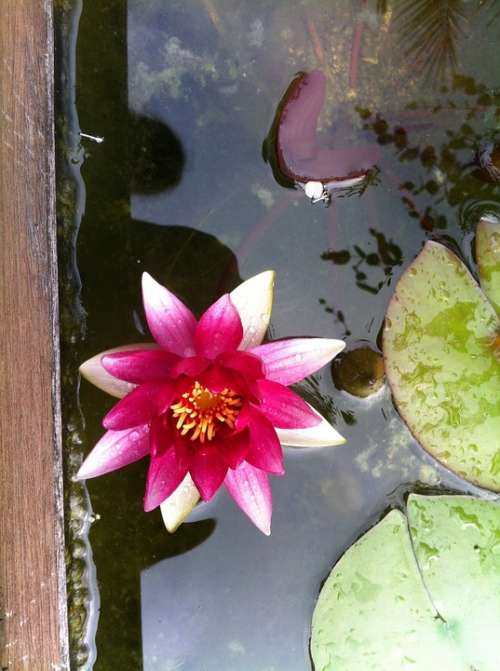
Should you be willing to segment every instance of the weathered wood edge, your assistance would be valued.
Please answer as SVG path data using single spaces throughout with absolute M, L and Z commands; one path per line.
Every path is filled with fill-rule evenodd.
M 2 645 L 0 661 L 3 670 L 43 670 L 69 669 L 64 554 L 61 441 L 57 254 L 56 247 L 53 82 L 54 68 L 52 10 L 52 0 L 1 0 L 0 10 L 0 313 L 3 318 L 2 337 L 0 341 L 0 374 L 2 395 L 0 406 L 0 603 L 2 614 Z

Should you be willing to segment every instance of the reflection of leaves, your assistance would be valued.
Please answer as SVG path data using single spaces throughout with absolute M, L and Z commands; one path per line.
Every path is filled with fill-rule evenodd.
M 491 15 L 489 19 L 488 24 L 490 26 L 500 20 L 500 6 L 497 0 L 484 0 L 483 4 L 484 10 L 488 11 L 492 10 Z
M 330 260 L 337 265 L 344 265 L 350 261 L 351 256 L 348 250 L 343 250 L 335 251 L 333 250 L 322 256 L 322 258 Z
M 418 105 L 415 101 L 406 107 L 419 121 L 431 126 L 444 114 L 456 120 L 456 127 L 443 129 L 444 140 L 438 146 L 428 145 L 428 137 L 425 144 L 420 145 L 409 139 L 409 130 L 396 123 L 392 128 L 386 119 L 366 108 L 356 108 L 360 118 L 364 123 L 364 128 L 375 133 L 378 143 L 392 147 L 397 159 L 403 164 L 397 176 L 386 171 L 386 175 L 396 184 L 409 217 L 417 221 L 424 230 L 447 229 L 447 217 L 439 210 L 444 202 L 451 207 L 461 207 L 468 201 L 498 202 L 499 187 L 473 161 L 485 141 L 496 143 L 500 124 L 500 93 L 468 76 L 455 74 L 452 81 L 453 92 L 467 96 L 471 102 L 458 108 L 455 99 L 448 100 L 431 107 Z M 420 175 L 405 180 L 405 166 L 416 161 L 423 167 Z M 468 231 L 471 220 L 459 217 L 463 229 Z M 422 196 L 426 205 L 420 206 L 419 201 Z
M 384 234 L 370 228 L 369 233 L 376 240 L 377 252 L 365 251 L 355 243 L 352 248 L 352 253 L 348 250 L 329 250 L 321 255 L 321 259 L 333 262 L 337 265 L 344 265 L 353 259 L 352 267 L 355 274 L 356 284 L 359 288 L 376 295 L 384 285 L 390 283 L 393 267 L 402 264 L 402 253 L 400 247 L 391 240 L 386 238 Z M 383 268 L 384 278 L 373 285 L 368 282 L 368 273 L 371 268 Z
M 324 309 L 326 313 L 333 315 L 335 322 L 342 324 L 344 327 L 344 337 L 351 335 L 351 331 L 348 328 L 345 318 L 344 314 L 341 310 L 337 310 L 332 306 L 328 305 L 325 299 L 319 297 L 319 303 Z
M 398 8 L 395 18 L 395 23 L 400 32 L 400 43 L 405 46 L 405 52 L 407 56 L 411 56 L 415 62 L 421 65 L 429 79 L 439 79 L 443 77 L 447 70 L 455 67 L 457 63 L 457 42 L 463 31 L 466 16 L 464 0 L 403 0 L 398 4 Z
M 302 397 L 312 405 L 326 418 L 334 423 L 340 415 L 347 424 L 352 425 L 356 424 L 356 418 L 354 413 L 349 410 L 341 410 L 335 406 L 331 397 L 326 395 L 321 392 L 319 378 L 315 374 L 298 383 L 295 387 Z

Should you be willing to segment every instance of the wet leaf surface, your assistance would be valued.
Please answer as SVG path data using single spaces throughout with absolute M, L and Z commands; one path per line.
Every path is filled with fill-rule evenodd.
M 322 589 L 313 617 L 311 651 L 316 671 L 398 671 L 409 669 L 417 671 L 472 671 L 493 671 L 498 668 L 498 652 L 494 644 L 500 621 L 500 508 L 497 503 L 466 496 L 429 496 L 410 495 L 406 515 L 395 509 L 350 547 L 335 566 Z
M 498 316 L 463 263 L 447 248 L 435 242 L 427 242 L 423 250 L 402 276 L 387 310 L 383 343 L 387 375 L 398 410 L 421 445 L 433 456 L 457 474 L 476 484 L 496 491 L 500 490 L 500 361 L 495 351 L 495 339 L 500 328 Z

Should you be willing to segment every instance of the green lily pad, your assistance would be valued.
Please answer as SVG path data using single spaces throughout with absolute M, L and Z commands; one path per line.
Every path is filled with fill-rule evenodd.
M 476 254 L 478 261 L 480 280 L 481 286 L 484 292 L 495 308 L 498 314 L 500 314 L 500 223 L 483 218 L 478 224 L 476 232 Z
M 471 667 L 483 671 L 497 671 L 500 667 L 500 651 L 498 645 L 498 633 L 500 629 L 500 506 L 496 503 L 467 496 L 439 496 L 435 497 L 411 496 L 408 505 L 408 518 L 417 559 L 427 588 L 440 615 L 446 623 L 448 631 L 455 639 L 465 659 L 469 660 Z
M 408 521 L 400 511 L 394 510 L 353 545 L 336 564 L 321 591 L 312 619 L 311 652 L 316 671 L 497 671 L 500 665 L 497 638 L 500 625 L 500 505 L 466 496 L 426 496 L 411 495 L 408 502 Z
M 387 376 L 397 408 L 413 434 L 425 449 L 448 468 L 473 483 L 500 492 L 500 359 L 493 345 L 496 334 L 500 333 L 500 320 L 494 309 L 460 259 L 443 245 L 428 241 L 422 251 L 400 279 L 387 310 L 383 341 L 384 358 Z

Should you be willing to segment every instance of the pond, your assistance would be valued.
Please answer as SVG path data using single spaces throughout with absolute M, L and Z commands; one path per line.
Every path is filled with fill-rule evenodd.
M 417 444 L 397 412 L 387 385 L 366 399 L 350 394 L 328 366 L 296 386 L 297 391 L 326 417 L 347 440 L 343 446 L 303 450 L 285 447 L 285 477 L 272 478 L 273 516 L 271 537 L 260 534 L 222 489 L 208 504 L 200 504 L 172 536 L 165 531 L 159 510 L 144 514 L 142 502 L 147 470 L 146 459 L 83 484 L 73 481 L 79 465 L 102 434 L 101 420 L 115 400 L 78 377 L 78 365 L 95 354 L 120 344 L 150 341 L 139 287 L 145 270 L 179 296 L 198 316 L 217 298 L 251 276 L 271 268 L 277 272 L 269 339 L 312 335 L 345 340 L 349 351 L 364 345 L 379 353 L 385 312 L 398 279 L 428 239 L 444 242 L 474 270 L 473 243 L 475 227 L 482 215 L 499 213 L 500 187 L 481 173 L 476 153 L 499 132 L 500 84 L 497 64 L 500 18 L 494 2 L 341 2 L 210 0 L 85 0 L 60 18 L 60 58 L 69 58 L 76 41 L 76 110 L 66 106 L 60 128 L 69 127 L 73 145 L 59 149 L 68 161 L 60 174 L 59 203 L 61 231 L 60 255 L 69 601 L 73 668 L 157 671 L 239 669 L 246 671 L 306 671 L 311 668 L 309 648 L 311 617 L 322 583 L 341 554 L 390 507 L 401 505 L 409 491 L 474 491 L 473 487 L 439 465 Z M 348 150 L 363 146 L 376 150 L 376 167 L 362 186 L 334 192 L 330 205 L 311 204 L 303 191 L 276 177 L 271 164 L 274 140 L 271 131 L 280 100 L 297 73 L 319 70 L 326 76 L 327 92 L 318 127 L 321 142 Z

